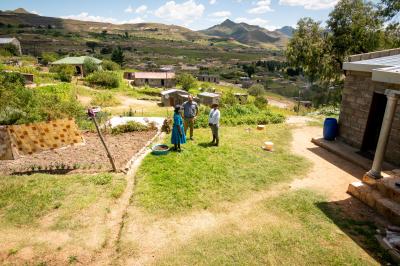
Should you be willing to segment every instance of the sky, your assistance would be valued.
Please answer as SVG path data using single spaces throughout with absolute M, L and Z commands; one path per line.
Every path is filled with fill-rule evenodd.
M 52 0 L 0 0 L 0 10 L 13 10 L 20 7 L 43 16 L 59 17 L 91 21 L 97 21 L 115 23 L 128 23 L 151 22 L 180 25 L 195 30 L 205 29 L 220 23 L 228 18 L 236 22 L 242 22 L 263 27 L 272 30 L 285 26 L 295 26 L 298 20 L 303 17 L 310 17 L 318 21 L 325 22 L 338 0 L 173 0 L 153 0 L 149 1 L 141 0 L 70 0 L 66 1 Z

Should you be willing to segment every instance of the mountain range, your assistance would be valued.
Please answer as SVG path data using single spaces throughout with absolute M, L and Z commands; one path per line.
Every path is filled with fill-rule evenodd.
M 232 45 L 232 43 L 239 46 L 265 48 L 276 48 L 280 49 L 284 48 L 293 31 L 292 27 L 286 26 L 273 32 L 259 26 L 251 25 L 244 23 L 236 23 L 228 19 L 223 22 L 208 29 L 199 31 L 193 31 L 184 27 L 173 25 L 167 25 L 159 23 L 116 24 L 100 22 L 84 21 L 42 16 L 30 13 L 22 8 L 11 11 L 0 11 L 0 23 L 3 25 L 13 25 L 22 28 L 27 28 L 31 27 L 45 29 L 61 30 L 69 33 L 100 32 L 105 30 L 109 33 L 122 34 L 128 33 L 129 35 L 144 38 L 152 38 L 164 40 L 184 41 L 193 42 L 212 42 L 214 41 L 222 46 L 226 43 Z

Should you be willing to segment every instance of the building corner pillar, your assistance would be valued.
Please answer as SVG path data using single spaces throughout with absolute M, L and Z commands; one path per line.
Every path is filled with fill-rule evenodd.
M 395 115 L 397 105 L 400 95 L 398 91 L 386 90 L 387 102 L 386 108 L 381 128 L 377 146 L 371 170 L 366 173 L 363 180 L 372 182 L 374 180 L 382 178 L 381 172 L 382 170 L 382 166 L 386 150 L 390 135 L 392 123 Z

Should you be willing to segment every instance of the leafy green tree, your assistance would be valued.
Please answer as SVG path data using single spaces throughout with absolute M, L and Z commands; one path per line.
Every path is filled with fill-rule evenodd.
M 88 75 L 98 70 L 100 70 L 99 69 L 98 65 L 94 62 L 94 60 L 90 58 L 86 58 L 83 63 L 83 69 L 84 75 Z
M 251 86 L 248 90 L 249 94 L 253 96 L 260 96 L 264 94 L 265 93 L 265 89 L 263 85 L 259 84 L 255 84 Z
M 181 73 L 177 78 L 177 83 L 181 86 L 183 90 L 188 91 L 191 89 L 192 89 L 196 88 L 197 84 L 197 79 L 190 74 L 186 73 Z
M 348 55 L 374 51 L 382 46 L 384 34 L 382 30 L 383 24 L 383 20 L 374 6 L 370 3 L 363 0 L 340 0 L 331 13 L 327 22 L 328 29 L 332 33 L 331 44 L 331 54 L 337 63 L 337 71 L 341 71 L 343 63 Z
M 111 60 L 118 64 L 122 66 L 124 62 L 124 56 L 122 48 L 119 45 L 118 47 L 114 49 L 111 55 Z
M 244 72 L 246 72 L 246 73 L 250 79 L 252 76 L 255 72 L 255 67 L 252 65 L 243 65 L 242 67 Z
M 110 71 L 115 71 L 120 69 L 120 66 L 116 63 L 112 61 L 108 60 L 103 60 L 102 65 L 103 70 Z
M 292 38 L 290 40 L 287 47 L 286 54 L 287 59 L 290 65 L 294 67 L 303 69 L 303 72 L 310 82 L 315 82 L 321 75 L 321 69 L 324 65 L 325 57 L 328 48 L 327 46 L 325 30 L 320 25 L 320 23 L 315 21 L 310 18 L 301 18 L 297 24 L 297 27 Z
M 86 44 L 86 46 L 92 50 L 92 53 L 95 53 L 95 48 L 98 47 L 98 43 L 93 41 L 87 41 Z

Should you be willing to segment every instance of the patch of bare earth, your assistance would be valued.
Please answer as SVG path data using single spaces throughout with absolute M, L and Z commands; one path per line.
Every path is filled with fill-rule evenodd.
M 86 132 L 82 134 L 86 143 L 63 148 L 20 157 L 19 159 L 15 160 L 0 161 L 0 174 L 6 175 L 16 173 L 30 173 L 35 165 L 36 171 L 43 171 L 50 168 L 54 170 L 57 166 L 60 172 L 80 172 L 84 171 L 93 172 L 99 172 L 112 170 L 104 148 L 97 134 L 92 132 Z M 142 132 L 131 132 L 117 135 L 105 134 L 104 137 L 108 147 L 115 161 L 117 169 L 123 170 L 128 161 L 138 152 L 158 133 L 154 130 Z M 40 165 L 40 170 L 36 169 Z M 60 166 L 64 166 L 62 170 Z

